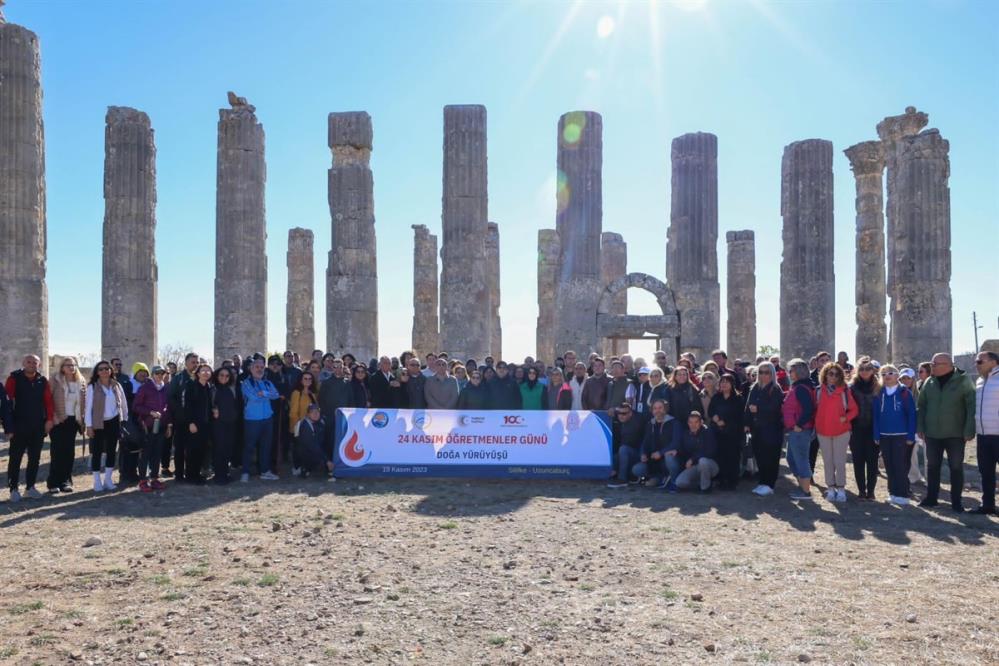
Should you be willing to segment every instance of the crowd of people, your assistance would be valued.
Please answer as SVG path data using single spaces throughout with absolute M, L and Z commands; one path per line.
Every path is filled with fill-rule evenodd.
M 0 419 L 10 439 L 8 478 L 11 502 L 20 502 L 21 465 L 26 456 L 25 496 L 43 498 L 36 485 L 44 439 L 51 441 L 47 493 L 72 493 L 76 440 L 81 435 L 88 444 L 94 492 L 135 485 L 144 493 L 165 490 L 164 479 L 193 484 L 279 479 L 278 470 L 290 466 L 292 475 L 334 480 L 334 418 L 337 408 L 375 408 L 493 410 L 584 410 L 607 413 L 612 425 L 611 489 L 643 484 L 670 492 L 733 490 L 747 477 L 757 479 L 752 492 L 761 497 L 774 494 L 783 455 L 794 481 L 790 497 L 798 501 L 812 499 L 817 457 L 822 456 L 826 500 L 846 502 L 847 452 L 851 456 L 858 501 L 873 501 L 882 459 L 891 503 L 908 505 L 913 481 L 927 484 L 919 506 L 938 505 L 943 457 L 948 459 L 951 508 L 963 512 L 965 445 L 977 437 L 977 459 L 982 478 L 982 505 L 975 511 L 995 515 L 996 466 L 999 462 L 999 355 L 985 350 L 976 356 L 976 383 L 942 353 L 915 367 L 887 365 L 864 355 L 854 365 L 842 351 L 834 362 L 828 352 L 783 363 L 778 356 L 731 361 L 722 349 L 703 364 L 686 352 L 672 366 L 664 351 L 655 352 L 652 365 L 628 355 L 606 359 L 591 353 L 585 360 L 568 350 L 551 365 L 529 357 L 520 365 L 490 358 L 463 361 L 441 354 L 386 356 L 363 363 L 347 352 L 339 356 L 316 349 L 305 362 L 294 353 L 228 358 L 215 368 L 193 352 L 178 363 L 148 366 L 139 361 L 125 374 L 120 359 L 100 360 L 86 379 L 74 357 L 65 357 L 51 380 L 40 373 L 38 356 L 28 356 L 0 389 Z

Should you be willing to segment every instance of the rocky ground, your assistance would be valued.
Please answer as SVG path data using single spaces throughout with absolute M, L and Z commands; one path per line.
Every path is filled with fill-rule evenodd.
M 220 488 L 169 485 L 163 494 L 143 495 L 133 489 L 99 496 L 87 491 L 0 507 L 0 560 L 3 564 L 0 618 L 0 662 L 15 664 L 395 664 L 636 664 L 674 662 L 999 663 L 999 518 L 953 514 L 946 506 L 932 511 L 862 502 L 793 504 L 783 480 L 776 496 L 764 499 L 750 495 L 748 482 L 735 493 L 672 496 L 646 489 L 609 490 L 597 483 L 433 480 L 303 481 L 291 478 Z M 0 444 L 0 469 L 6 469 L 6 444 Z M 79 474 L 76 488 L 87 488 L 89 479 Z

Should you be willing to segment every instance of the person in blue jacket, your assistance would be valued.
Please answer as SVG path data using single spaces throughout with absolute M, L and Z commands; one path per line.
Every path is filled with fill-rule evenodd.
M 265 369 L 265 359 L 259 354 L 254 358 L 250 368 L 250 375 L 241 384 L 244 407 L 244 441 L 242 461 L 243 469 L 240 481 L 248 482 L 254 458 L 259 446 L 259 461 L 260 479 L 265 480 L 275 480 L 279 478 L 271 469 L 271 449 L 274 424 L 272 402 L 280 399 L 280 394 L 274 384 L 264 377 Z
M 873 436 L 875 444 L 879 446 L 884 461 L 888 479 L 889 502 L 901 506 L 908 505 L 910 489 L 908 476 L 915 439 L 917 421 L 915 401 L 909 389 L 899 383 L 899 373 L 894 365 L 883 365 L 880 370 L 883 385 L 874 397 L 872 406 L 873 416 Z

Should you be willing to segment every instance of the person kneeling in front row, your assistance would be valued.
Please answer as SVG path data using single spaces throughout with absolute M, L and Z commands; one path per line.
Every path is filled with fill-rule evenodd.
M 301 475 L 304 479 L 313 473 L 323 473 L 331 478 L 333 471 L 332 452 L 326 450 L 325 443 L 328 439 L 325 435 L 326 426 L 321 414 L 319 406 L 315 404 L 309 404 L 305 418 L 301 419 L 297 425 L 295 458 L 301 463 Z
M 618 429 L 619 444 L 617 452 L 617 476 L 608 483 L 608 488 L 623 488 L 629 484 L 629 476 L 640 457 L 642 451 L 646 428 L 646 422 L 643 416 L 634 414 L 634 411 L 629 403 L 624 402 L 617 407 L 615 411 L 618 422 Z
M 712 484 L 712 479 L 719 473 L 719 466 L 717 462 L 717 444 L 713 433 L 704 424 L 701 414 L 696 411 L 691 411 L 686 422 L 688 426 L 681 435 L 679 446 L 681 454 L 687 457 L 685 467 L 676 479 L 676 486 L 681 489 L 692 489 L 697 483 L 701 492 L 710 492 Z

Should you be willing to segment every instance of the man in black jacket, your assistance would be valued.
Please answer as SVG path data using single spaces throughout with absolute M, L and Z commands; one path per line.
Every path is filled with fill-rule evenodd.
M 395 396 L 395 391 L 400 385 L 392 373 L 391 366 L 391 359 L 385 355 L 379 358 L 378 369 L 368 378 L 371 406 L 377 408 L 388 408 L 395 407 L 397 400 Z
M 614 447 L 617 453 L 611 458 L 617 462 L 616 477 L 608 484 L 608 488 L 622 488 L 628 485 L 632 468 L 639 460 L 645 433 L 646 419 L 635 416 L 630 404 L 624 402 L 615 409 L 618 425 L 616 429 Z
M 522 406 L 520 390 L 517 383 L 509 373 L 509 365 L 501 360 L 496 366 L 496 377 L 487 384 L 489 409 L 496 410 L 519 410 Z
M 43 441 L 52 428 L 54 407 L 50 384 L 45 376 L 38 373 L 39 357 L 30 354 L 23 359 L 22 369 L 10 373 L 5 385 L 6 393 L 12 401 L 12 414 L 6 428 L 10 438 L 8 468 L 8 482 L 11 503 L 21 500 L 18 490 L 22 457 L 26 454 L 28 461 L 25 476 L 27 497 L 36 499 L 44 496 L 35 487 Z
M 172 377 L 168 391 L 168 404 L 173 423 L 184 423 L 183 395 L 186 385 L 195 380 L 194 373 L 199 363 L 199 355 L 191 351 L 184 358 L 184 369 L 179 371 Z M 185 452 L 189 433 L 187 428 L 174 427 L 172 441 L 174 456 L 174 469 L 172 473 L 169 468 L 171 444 L 167 443 L 163 447 L 161 476 L 172 477 L 176 474 L 178 482 L 185 480 Z
M 676 479 L 676 486 L 681 489 L 693 488 L 699 481 L 700 492 L 711 492 L 712 480 L 719 472 L 717 443 L 713 432 L 705 426 L 701 414 L 695 410 L 688 415 L 688 426 L 681 435 L 680 442 L 680 450 L 687 458 L 685 468 Z

